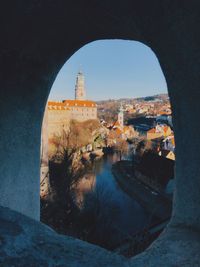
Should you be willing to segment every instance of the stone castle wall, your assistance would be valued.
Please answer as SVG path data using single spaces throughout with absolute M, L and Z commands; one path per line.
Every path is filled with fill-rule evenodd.
M 55 134 L 60 134 L 63 129 L 67 131 L 69 126 L 70 118 L 71 120 L 71 112 L 68 110 L 49 110 L 47 111 L 48 121 L 48 136 L 49 138 Z
M 79 121 L 83 121 L 91 119 L 97 119 L 97 108 L 95 107 L 72 107 L 70 111 L 71 115 L 71 119 L 74 119 Z

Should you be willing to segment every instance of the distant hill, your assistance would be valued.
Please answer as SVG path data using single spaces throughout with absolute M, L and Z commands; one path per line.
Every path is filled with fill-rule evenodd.
M 113 103 L 120 103 L 120 102 L 128 104 L 129 103 L 133 103 L 135 101 L 139 101 L 137 102 L 144 101 L 159 101 L 159 100 L 163 101 L 167 101 L 169 99 L 168 94 L 157 94 L 157 95 L 141 97 L 137 98 L 126 98 L 114 99 L 110 99 L 106 100 L 96 101 L 96 103 L 100 105 L 108 103 L 108 102 Z
M 157 95 L 142 97 L 134 99 L 139 101 L 141 100 L 142 101 L 152 101 L 161 100 L 165 101 L 163 100 L 168 100 L 169 98 L 168 94 L 157 94 Z

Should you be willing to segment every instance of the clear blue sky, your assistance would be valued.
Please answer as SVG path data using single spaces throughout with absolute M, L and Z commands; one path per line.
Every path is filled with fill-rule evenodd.
M 57 76 L 48 99 L 55 100 L 74 99 L 74 92 L 76 77 L 81 65 L 81 69 L 84 73 L 87 99 L 96 100 L 127 98 L 131 98 L 152 95 L 167 92 L 167 85 L 158 61 L 155 55 L 150 48 L 138 42 L 133 41 L 111 40 L 104 41 L 95 41 L 83 47 L 74 54 L 64 65 Z

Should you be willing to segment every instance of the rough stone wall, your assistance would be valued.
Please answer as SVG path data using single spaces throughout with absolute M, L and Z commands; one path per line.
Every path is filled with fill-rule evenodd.
M 200 166 L 199 162 L 200 146 L 199 138 L 200 134 L 199 118 L 200 80 L 199 70 L 200 62 L 200 19 L 200 0 L 183 1 L 177 0 L 142 0 L 104 1 L 100 0 L 54 1 L 39 1 L 28 0 L 14 1 L 8 0 L 1 4 L 0 15 L 0 31 L 1 35 L 0 50 L 0 127 L 1 131 L 0 142 L 0 174 L 1 178 L 0 193 L 0 205 L 16 210 L 39 221 L 39 179 L 41 128 L 43 115 L 48 94 L 58 72 L 69 57 L 82 46 L 92 41 L 102 39 L 113 39 L 136 40 L 148 45 L 155 53 L 163 71 L 167 82 L 172 108 L 176 142 L 176 165 L 175 192 L 172 221 L 166 231 L 159 240 L 143 255 L 137 257 L 129 262 L 130 266 L 199 266 L 198 256 L 199 250 L 200 215 Z M 84 262 L 76 266 L 88 266 L 85 257 Z M 109 266 L 118 266 L 114 260 Z M 74 255 L 74 259 L 80 256 Z M 97 249 L 95 253 L 99 255 Z
M 69 127 L 69 123 L 71 118 L 71 112 L 68 110 L 48 110 L 48 137 L 50 138 L 55 134 L 60 134 L 63 129 L 67 131 Z
M 48 137 L 49 131 L 48 126 L 49 128 L 48 121 L 48 111 L 47 106 L 46 106 L 42 123 L 41 141 L 41 148 L 40 146 L 41 153 L 40 157 L 41 157 L 40 161 L 41 167 L 47 167 L 48 165 Z

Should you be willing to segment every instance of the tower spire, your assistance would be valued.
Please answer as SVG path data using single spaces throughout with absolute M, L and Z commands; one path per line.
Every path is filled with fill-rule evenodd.
M 124 111 L 122 103 L 120 105 L 118 116 L 118 121 L 121 127 L 123 128 L 124 126 L 124 112 L 123 114 Z
M 78 100 L 85 100 L 86 96 L 85 89 L 84 80 L 84 76 L 81 70 L 79 70 L 76 80 L 75 91 L 75 99 Z

